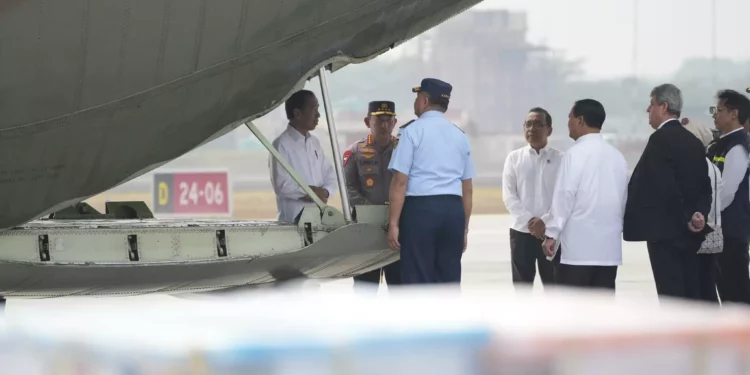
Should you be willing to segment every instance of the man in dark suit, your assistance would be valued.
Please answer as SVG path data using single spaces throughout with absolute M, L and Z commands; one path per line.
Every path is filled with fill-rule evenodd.
M 704 148 L 700 140 L 683 127 L 679 120 L 683 103 L 681 91 L 672 84 L 663 84 L 653 89 L 648 109 L 650 125 L 656 130 L 649 138 L 647 145 L 630 178 L 623 228 L 623 240 L 628 241 L 647 241 L 649 257 L 658 295 L 699 299 L 698 251 L 705 237 L 712 229 L 705 225 L 705 216 L 709 213 L 712 197 L 712 192 Z

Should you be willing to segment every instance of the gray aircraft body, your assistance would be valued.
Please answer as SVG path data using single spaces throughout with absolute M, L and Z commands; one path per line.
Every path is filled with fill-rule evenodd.
M 342 196 L 342 211 L 321 201 L 251 121 L 276 107 L 308 78 L 319 74 L 325 112 L 332 113 L 324 65 L 334 71 L 348 63 L 363 62 L 469 8 L 481 0 L 0 0 L 0 247 L 0 296 L 14 298 L 224 292 L 301 277 L 324 279 L 350 277 L 396 261 L 400 255 L 388 249 L 386 238 L 388 206 L 353 206 Z M 103 214 L 80 201 L 141 175 L 242 124 L 246 125 L 316 204 L 305 208 L 293 223 L 221 220 L 156 220 L 144 202 L 109 202 Z M 333 158 L 340 190 L 345 185 L 340 158 Z M 335 123 L 327 123 L 330 135 L 335 138 Z M 339 153 L 336 141 L 332 153 Z
M 4 0 L 0 2 L 0 213 L 0 229 L 10 229 L 81 201 L 149 171 L 235 128 L 245 120 L 263 115 L 275 107 L 323 64 L 333 62 L 334 70 L 348 62 L 347 57 L 365 61 L 463 11 L 482 0 Z

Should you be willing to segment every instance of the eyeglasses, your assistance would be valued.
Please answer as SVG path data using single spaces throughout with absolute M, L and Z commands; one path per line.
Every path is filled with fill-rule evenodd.
M 539 121 L 528 121 L 524 123 L 524 128 L 527 129 L 535 128 L 536 129 L 541 129 L 545 127 L 545 125 L 543 122 Z
M 721 111 L 725 110 L 725 108 L 721 107 L 720 107 L 713 106 L 709 107 L 709 114 L 714 115 Z

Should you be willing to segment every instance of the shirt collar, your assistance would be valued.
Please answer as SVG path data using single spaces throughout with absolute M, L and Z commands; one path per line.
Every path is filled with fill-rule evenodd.
M 549 143 L 542 148 L 540 149 L 538 153 L 529 145 L 526 146 L 528 153 L 532 155 L 543 155 L 549 152 Z
M 722 134 L 720 137 L 720 139 L 725 137 L 736 132 L 740 131 L 744 129 L 744 127 L 741 127 L 734 130 L 729 132 L 730 133 Z
M 372 136 L 372 134 L 368 134 L 366 138 L 365 139 L 366 144 L 371 146 L 375 145 L 374 140 Z M 390 138 L 391 143 L 395 141 L 395 136 L 391 136 L 391 140 Z
M 666 123 L 674 120 L 677 120 L 677 118 L 670 118 L 660 124 L 657 128 L 657 130 L 661 129 Z
M 290 124 L 287 125 L 287 130 L 288 134 L 290 134 L 291 138 L 296 141 L 303 141 L 310 137 L 311 135 L 309 131 L 305 136 L 301 133 Z
M 601 133 L 589 133 L 578 138 L 575 142 L 575 143 L 579 143 L 584 142 L 589 140 L 602 139 L 602 137 Z
M 420 120 L 422 118 L 439 117 L 443 117 L 445 115 L 441 112 L 436 110 L 430 110 L 426 112 L 424 112 L 420 117 L 419 115 Z

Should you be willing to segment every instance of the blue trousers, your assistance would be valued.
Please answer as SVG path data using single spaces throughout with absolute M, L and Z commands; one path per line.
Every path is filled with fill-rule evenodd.
M 461 261 L 463 250 L 465 230 L 465 213 L 461 197 L 456 195 L 436 195 L 434 196 L 407 196 L 405 200 L 399 223 L 399 240 L 401 247 L 401 271 L 403 284 L 450 283 L 459 283 L 461 279 Z

